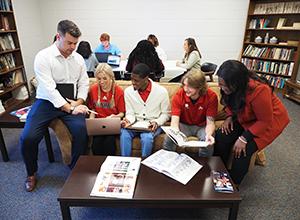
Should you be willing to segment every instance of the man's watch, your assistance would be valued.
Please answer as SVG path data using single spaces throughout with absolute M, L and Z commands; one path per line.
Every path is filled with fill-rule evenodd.
M 72 114 L 72 113 L 75 109 L 74 105 L 73 107 L 72 105 L 70 108 L 70 114 Z

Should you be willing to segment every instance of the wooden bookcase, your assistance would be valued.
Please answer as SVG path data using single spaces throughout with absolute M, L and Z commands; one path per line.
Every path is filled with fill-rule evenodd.
M 13 10 L 11 0 L 0 0 L 0 97 L 1 103 L 0 108 L 0 113 L 4 113 L 1 111 L 3 110 L 2 105 L 5 109 L 5 111 L 10 111 L 17 106 L 28 99 L 30 95 L 26 76 L 22 57 L 16 24 Z
M 284 92 L 290 86 L 290 82 L 296 83 L 296 80 L 299 66 L 300 38 L 300 1 L 290 0 L 250 0 L 241 57 L 241 61 L 250 69 L 263 76 L 269 80 L 272 86 L 279 89 L 283 89 Z

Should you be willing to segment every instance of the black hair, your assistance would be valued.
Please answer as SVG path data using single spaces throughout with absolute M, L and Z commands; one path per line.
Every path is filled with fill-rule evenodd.
M 91 47 L 89 43 L 86 41 L 81 41 L 79 44 L 76 52 L 80 54 L 84 59 L 88 59 L 89 57 L 92 53 Z
M 149 66 L 143 63 L 138 63 L 140 64 L 135 65 L 132 71 L 132 75 L 133 74 L 139 75 L 139 77 L 144 79 L 145 77 L 149 76 L 150 72 L 150 68 L 148 67 Z
M 66 33 L 68 33 L 72 36 L 76 38 L 80 37 L 81 35 L 81 33 L 77 25 L 73 22 L 69 20 L 63 20 L 59 22 L 57 28 L 57 32 L 59 33 L 63 36 L 65 36 Z
M 157 38 L 154 34 L 149 34 L 148 39 L 147 37 L 148 42 L 150 40 L 154 41 L 153 42 L 154 47 L 155 47 L 159 46 L 159 42 Z
M 128 62 L 126 68 L 127 71 L 132 72 L 132 69 L 136 64 L 141 63 L 147 64 L 150 69 L 151 73 L 160 73 L 164 70 L 164 66 L 159 58 L 154 46 L 153 45 L 150 41 L 146 40 L 141 40 L 130 54 L 128 60 Z
M 216 74 L 219 77 L 223 79 L 226 85 L 232 92 L 231 94 L 227 95 L 221 90 L 221 103 L 226 106 L 230 107 L 235 115 L 244 108 L 245 104 L 246 93 L 248 89 L 248 84 L 250 78 L 263 83 L 268 84 L 265 78 L 260 78 L 257 74 L 248 70 L 246 66 L 242 63 L 236 60 L 227 60 L 221 65 Z

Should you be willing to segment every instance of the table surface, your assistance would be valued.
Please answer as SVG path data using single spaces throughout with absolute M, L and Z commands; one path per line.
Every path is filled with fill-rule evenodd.
M 175 201 L 196 202 L 218 202 L 222 203 L 231 202 L 240 202 L 241 198 L 239 193 L 236 189 L 234 193 L 221 193 L 214 191 L 212 180 L 210 174 L 212 170 L 222 171 L 226 170 L 223 163 L 219 157 L 212 157 L 208 158 L 195 158 L 203 166 L 197 174 L 185 185 L 182 184 L 142 164 L 141 165 L 136 185 L 136 187 L 133 199 L 126 200 L 134 202 L 144 200 L 150 201 L 158 203 L 165 201 L 177 203 Z M 64 185 L 58 199 L 60 201 L 85 201 L 94 202 L 106 200 L 124 200 L 124 199 L 98 197 L 91 197 L 90 194 L 94 184 L 101 165 L 105 159 L 105 156 L 81 156 Z
M 179 67 L 176 66 L 176 60 L 167 60 L 163 62 L 165 69 L 165 76 L 161 78 L 160 82 L 167 82 L 171 79 L 185 72 L 186 70 L 185 68 Z M 121 60 L 120 65 L 119 67 L 113 68 L 113 71 L 116 72 L 125 72 L 126 70 L 127 60 Z

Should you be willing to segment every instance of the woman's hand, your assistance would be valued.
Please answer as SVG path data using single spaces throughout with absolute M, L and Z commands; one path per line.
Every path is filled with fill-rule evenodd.
M 228 117 L 227 117 L 221 126 L 221 130 L 223 134 L 224 133 L 227 135 L 233 131 L 233 124 L 232 117 L 230 116 Z
M 243 155 L 244 156 L 246 156 L 246 143 L 244 143 L 239 139 L 237 139 L 233 147 L 233 151 L 234 155 L 235 158 L 239 158 Z

